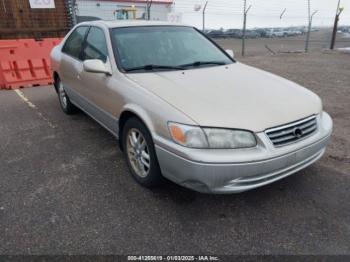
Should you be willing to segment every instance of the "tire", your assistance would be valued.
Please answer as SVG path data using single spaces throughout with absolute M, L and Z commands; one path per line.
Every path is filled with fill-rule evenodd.
M 75 105 L 71 103 L 70 99 L 69 98 L 64 89 L 64 87 L 62 83 L 59 78 L 56 81 L 55 86 L 56 84 L 57 92 L 58 96 L 60 105 L 64 113 L 68 114 L 69 115 L 73 114 L 77 112 L 77 109 Z
M 129 169 L 131 173 L 133 178 L 140 184 L 145 187 L 150 188 L 160 185 L 163 181 L 163 177 L 161 173 L 155 151 L 153 140 L 148 130 L 144 124 L 137 118 L 133 117 L 133 118 L 128 119 L 124 126 L 122 134 L 122 139 L 124 155 Z

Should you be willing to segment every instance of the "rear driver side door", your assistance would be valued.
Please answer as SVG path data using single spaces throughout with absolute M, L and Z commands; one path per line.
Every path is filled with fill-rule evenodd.
M 89 26 L 79 26 L 69 35 L 66 41 L 63 46 L 62 50 L 62 54 L 60 66 L 60 77 L 63 84 L 66 92 L 72 101 L 73 103 L 77 103 L 79 99 L 79 92 L 80 88 L 79 73 L 83 70 L 83 66 L 81 56 L 82 49 L 85 38 L 87 33 L 89 29 Z

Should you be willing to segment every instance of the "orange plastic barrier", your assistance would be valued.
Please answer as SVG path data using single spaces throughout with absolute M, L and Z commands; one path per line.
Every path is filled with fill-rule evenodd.
M 60 43 L 61 38 L 47 38 L 40 41 L 36 41 L 33 39 L 5 40 L 0 40 L 0 89 L 13 89 L 25 87 L 44 85 L 52 84 L 52 80 L 50 62 L 49 54 L 54 46 Z

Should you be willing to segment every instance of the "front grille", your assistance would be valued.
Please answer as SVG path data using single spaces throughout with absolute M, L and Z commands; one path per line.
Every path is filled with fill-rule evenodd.
M 317 129 L 317 120 L 316 116 L 312 116 L 295 122 L 278 127 L 269 129 L 265 132 L 273 144 L 273 145 L 278 147 L 281 146 L 296 142 L 309 136 L 314 133 Z

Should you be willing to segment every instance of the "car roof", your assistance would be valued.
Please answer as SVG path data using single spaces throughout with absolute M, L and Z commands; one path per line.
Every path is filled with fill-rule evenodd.
M 174 23 L 163 21 L 156 21 L 136 20 L 109 20 L 111 21 L 105 20 L 97 20 L 95 21 L 91 21 L 79 23 L 79 25 L 102 25 L 108 28 L 127 27 L 148 26 L 189 26 L 179 23 Z

